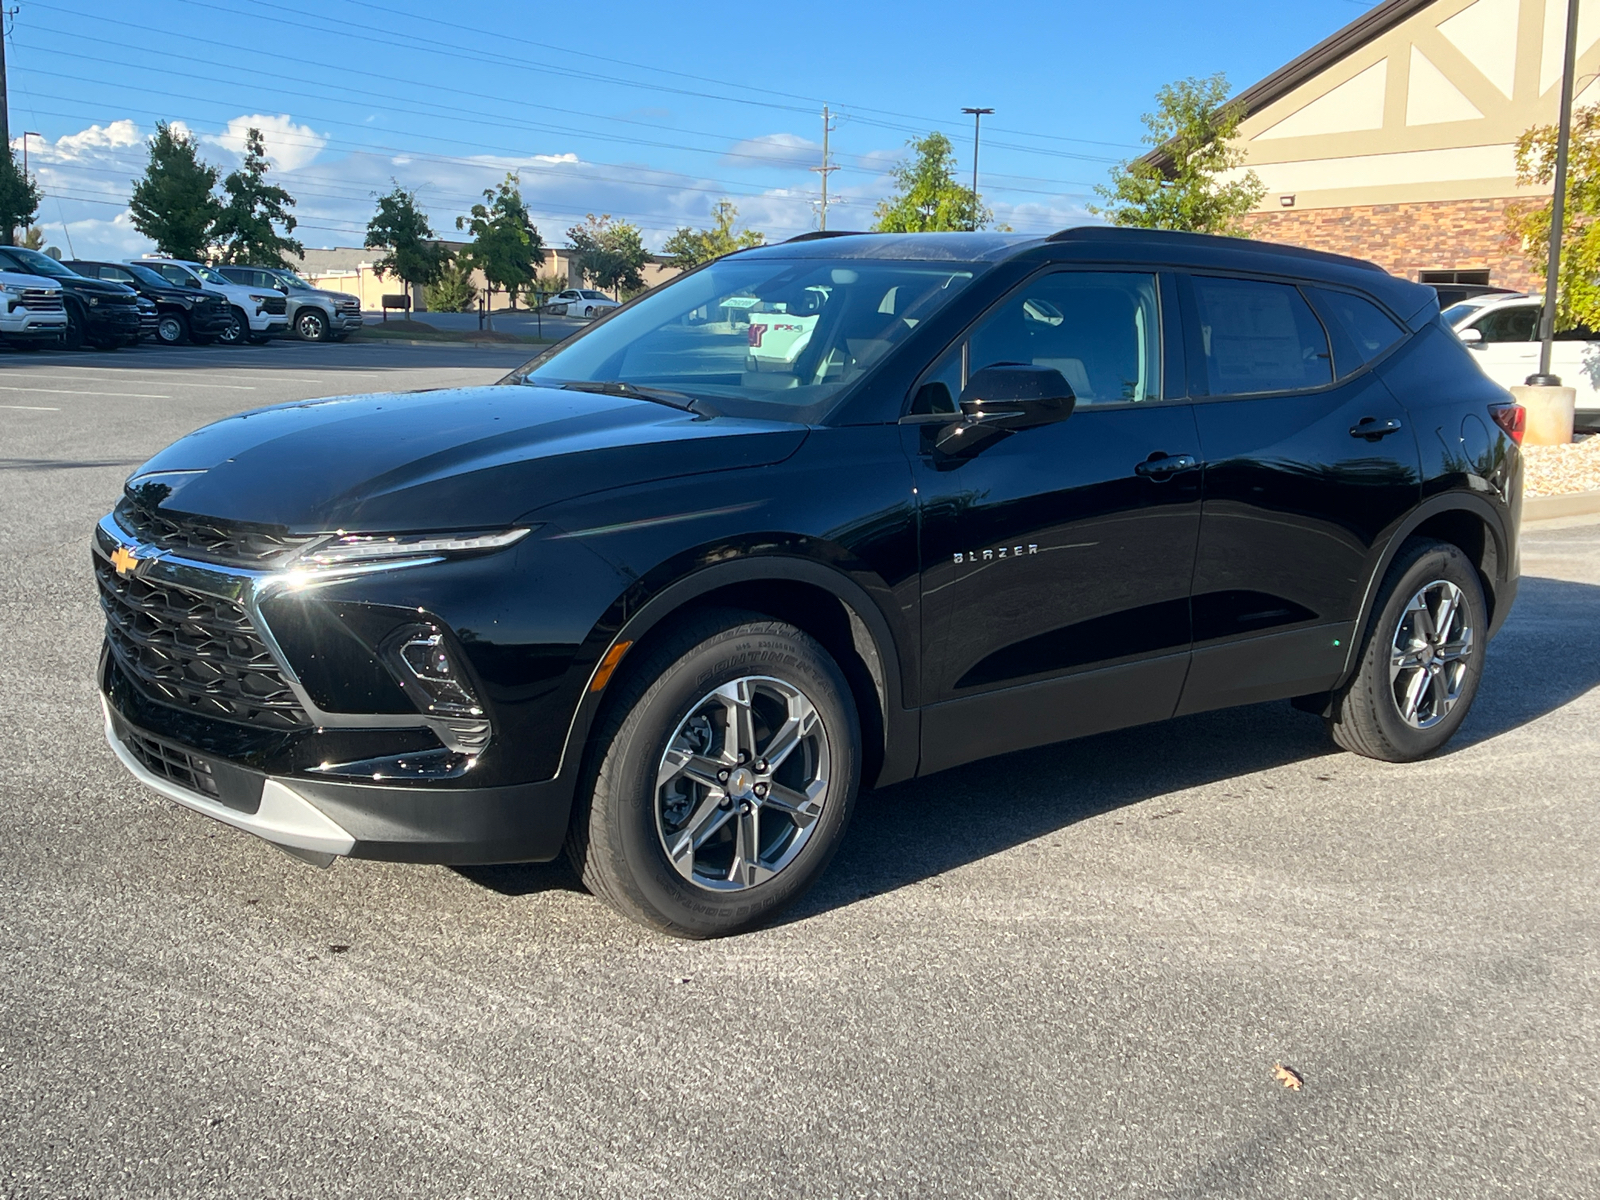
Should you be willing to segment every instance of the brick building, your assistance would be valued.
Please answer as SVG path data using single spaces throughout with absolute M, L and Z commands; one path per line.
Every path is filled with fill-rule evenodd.
M 1505 207 L 1518 200 L 1542 199 L 1549 191 L 1516 186 L 1514 143 L 1528 127 L 1557 122 L 1567 0 L 1387 0 L 1239 96 L 1246 112 L 1237 141 L 1268 190 L 1261 207 L 1245 219 L 1252 236 L 1365 257 L 1404 277 L 1430 282 L 1475 282 L 1526 289 L 1538 287 L 1538 274 L 1505 232 Z M 1600 102 L 1600 0 L 1591 0 L 1580 15 L 1577 105 Z

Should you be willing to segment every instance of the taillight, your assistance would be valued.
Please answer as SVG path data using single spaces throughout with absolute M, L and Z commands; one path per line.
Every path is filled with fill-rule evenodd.
M 1520 404 L 1511 403 L 1491 406 L 1490 413 L 1495 422 L 1511 437 L 1514 442 L 1520 445 L 1524 436 L 1526 420 L 1526 409 Z

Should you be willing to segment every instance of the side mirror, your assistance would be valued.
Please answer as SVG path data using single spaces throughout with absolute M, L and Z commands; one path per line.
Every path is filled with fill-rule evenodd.
M 998 435 L 1057 423 L 1071 417 L 1077 398 L 1062 373 L 1057 369 L 1024 364 L 1002 363 L 983 368 L 972 375 L 959 400 L 960 417 L 939 432 L 935 446 L 947 455 L 970 452 Z
M 1470 346 L 1482 344 L 1484 340 L 1482 332 L 1479 329 L 1473 328 L 1457 331 L 1457 337 L 1462 343 Z

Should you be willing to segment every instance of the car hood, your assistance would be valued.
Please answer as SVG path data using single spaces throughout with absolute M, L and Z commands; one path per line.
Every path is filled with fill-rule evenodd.
M 228 521 L 280 526 L 296 531 L 418 532 L 505 527 L 546 505 L 601 490 L 659 479 L 775 463 L 796 451 L 808 433 L 804 425 L 697 415 L 643 400 L 510 384 L 472 388 L 364 395 L 286 404 L 239 414 L 196 431 L 151 458 L 127 482 L 128 495 L 147 507 Z
M 60 283 L 51 278 L 23 273 L 4 271 L 0 271 L 0 283 L 14 289 L 36 289 L 41 288 L 55 290 L 60 288 Z
M 116 295 L 130 298 L 135 295 L 134 290 L 128 286 L 120 283 L 86 277 L 63 277 L 54 281 L 65 290 L 80 295 Z

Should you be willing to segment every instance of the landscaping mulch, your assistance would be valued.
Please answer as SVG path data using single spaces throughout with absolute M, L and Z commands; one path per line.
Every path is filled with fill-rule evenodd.
M 1525 467 L 1525 494 L 1531 496 L 1554 496 L 1600 489 L 1600 435 L 1579 434 L 1572 444 L 1551 446 L 1523 446 Z

